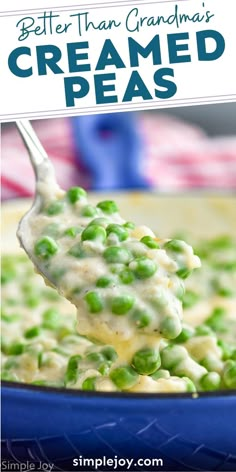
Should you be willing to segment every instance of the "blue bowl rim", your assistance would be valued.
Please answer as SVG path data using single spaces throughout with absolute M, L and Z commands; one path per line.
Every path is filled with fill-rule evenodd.
M 130 399 L 134 400 L 143 399 L 164 399 L 168 400 L 179 399 L 190 399 L 195 400 L 201 398 L 213 398 L 236 397 L 236 389 L 223 390 L 203 392 L 189 392 L 171 393 L 167 393 L 123 392 L 103 392 L 85 391 L 77 389 L 72 389 L 60 387 L 43 386 L 2 380 L 1 383 L 2 394 L 4 387 L 14 390 L 18 389 L 22 391 L 26 390 L 27 391 L 56 394 L 77 397 L 96 399 L 100 398 L 115 399 Z

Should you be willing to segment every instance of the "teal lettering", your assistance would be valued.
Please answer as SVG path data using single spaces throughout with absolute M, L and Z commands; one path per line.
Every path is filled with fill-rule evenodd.
M 225 41 L 223 36 L 218 31 L 214 30 L 204 30 L 206 31 L 201 31 L 196 33 L 197 41 L 198 53 L 198 57 L 199 61 L 211 61 L 216 60 L 221 57 L 224 52 L 225 48 Z M 213 39 L 215 42 L 215 50 L 211 52 L 207 52 L 206 40 L 208 39 Z
M 152 97 L 141 77 L 137 70 L 132 72 L 132 73 L 127 87 L 122 101 L 124 102 L 128 102 L 132 101 L 134 97 L 142 97 L 143 100 L 150 100 L 153 98 Z
M 130 37 L 128 39 L 129 47 L 130 63 L 131 67 L 138 67 L 139 65 L 139 57 L 137 56 L 141 55 L 143 58 L 147 58 L 151 53 L 152 55 L 152 61 L 154 65 L 162 64 L 161 63 L 161 53 L 159 35 L 155 35 L 151 41 L 150 41 L 146 47 L 141 46 L 137 41 Z
M 10 54 L 8 60 L 8 65 L 10 70 L 14 75 L 18 77 L 22 77 L 22 78 L 31 76 L 33 72 L 32 67 L 30 67 L 27 69 L 23 69 L 18 66 L 17 61 L 20 56 L 25 55 L 31 56 L 31 52 L 30 48 L 26 47 L 21 47 L 14 49 Z
M 157 98 L 164 99 L 168 99 L 175 95 L 177 88 L 176 84 L 172 81 L 165 78 L 165 76 L 175 77 L 174 76 L 174 70 L 171 68 L 162 68 L 158 70 L 157 70 L 154 75 L 154 81 L 157 86 L 157 87 L 161 87 L 165 89 L 166 90 L 162 90 L 156 89 L 155 91 L 155 95 Z
M 178 33 L 174 34 L 171 34 L 167 35 L 168 46 L 169 54 L 169 60 L 170 64 L 176 63 L 187 62 L 191 62 L 191 57 L 188 53 L 188 55 L 178 55 L 179 50 L 180 51 L 188 51 L 188 44 L 177 44 L 178 39 L 179 40 L 188 40 L 189 38 L 189 34 L 187 33 Z
M 87 49 L 89 48 L 89 44 L 86 40 L 86 42 L 82 42 L 70 43 L 67 44 L 68 59 L 69 69 L 70 73 L 89 71 L 91 70 L 90 64 L 83 64 L 79 63 L 79 61 L 86 60 L 88 60 L 88 53 L 86 52 L 79 52 L 77 51 L 83 49 Z
M 37 60 L 38 68 L 38 74 L 41 75 L 46 75 L 47 73 L 47 67 L 55 74 L 59 74 L 63 73 L 63 70 L 57 64 L 61 58 L 61 53 L 60 49 L 56 46 L 52 45 L 42 45 L 36 47 Z M 47 57 L 45 56 L 49 55 L 52 57 Z
M 67 107 L 71 107 L 75 106 L 75 99 L 80 99 L 85 97 L 89 92 L 90 87 L 88 81 L 82 77 L 80 76 L 78 77 L 68 77 L 64 78 L 64 85 L 65 91 L 66 105 Z
M 125 65 L 115 47 L 110 39 L 105 40 L 105 41 L 101 52 L 95 70 L 103 70 L 108 66 L 114 66 L 118 69 L 121 68 L 125 68 Z
M 109 81 L 114 80 L 116 79 L 116 75 L 115 73 L 111 73 L 109 74 L 103 74 L 95 75 L 94 78 L 95 87 L 96 101 L 97 104 L 111 103 L 115 103 L 119 100 L 118 99 L 116 95 L 105 95 L 106 92 L 111 92 L 115 91 L 115 87 L 114 84 L 106 84 L 105 82 Z
M 133 20 L 132 16 L 137 17 L 139 12 L 138 9 L 139 8 L 133 8 L 128 14 L 126 18 L 126 22 L 125 24 L 127 31 L 131 32 L 135 32 L 135 31 L 139 32 L 139 25 L 138 21 L 135 22 L 132 28 L 131 25 L 131 24 Z

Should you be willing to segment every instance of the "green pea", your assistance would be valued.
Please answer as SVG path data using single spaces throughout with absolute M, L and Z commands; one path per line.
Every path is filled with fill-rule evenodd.
M 27 295 L 32 294 L 34 290 L 33 287 L 32 283 L 27 282 L 23 282 L 21 286 L 22 292 Z
M 107 263 L 120 263 L 127 264 L 132 258 L 132 254 L 127 249 L 116 246 L 110 246 L 104 251 L 103 255 Z
M 34 337 L 36 337 L 40 335 L 41 334 L 41 330 L 39 326 L 34 326 L 32 327 L 27 330 L 26 330 L 24 334 L 25 338 L 30 339 Z
M 197 293 L 191 290 L 186 290 L 182 298 L 183 308 L 190 308 L 196 304 L 200 299 L 200 295 Z
M 41 386 L 48 386 L 48 381 L 47 381 L 43 379 L 37 379 L 38 380 L 34 380 L 32 383 L 32 385 Z
M 97 377 L 95 376 L 93 377 L 89 377 L 84 380 L 82 384 L 82 390 L 89 391 L 94 391 L 95 389 L 96 381 Z
M 214 308 L 213 312 L 212 313 L 210 318 L 213 317 L 220 318 L 224 316 L 225 316 L 226 312 L 226 309 L 223 307 L 219 307 L 221 306 Z M 208 319 L 209 321 L 209 318 Z
M 41 368 L 43 366 L 44 362 L 44 354 L 41 350 L 40 352 L 37 352 L 38 362 L 38 368 Z
M 192 380 L 187 377 L 184 376 L 183 379 L 185 381 L 186 385 L 186 392 L 193 393 L 197 391 L 196 387 Z
M 233 241 L 231 237 L 227 235 L 222 235 L 224 236 L 218 236 L 215 238 L 214 238 L 208 242 L 208 249 L 213 250 L 218 250 L 229 249 L 233 247 Z
M 98 217 L 100 218 L 96 218 L 92 220 L 89 224 L 89 226 L 94 225 L 102 226 L 102 227 L 106 228 L 107 226 L 110 222 L 111 221 L 107 218 L 103 217 Z
M 99 278 L 96 283 L 96 286 L 100 288 L 105 288 L 110 286 L 114 283 L 114 279 L 112 277 L 106 276 L 103 276 L 99 277 Z
M 82 246 L 81 242 L 74 244 L 70 249 L 69 248 L 68 254 L 76 258 L 84 258 L 86 257 L 86 253 L 83 247 Z
M 19 367 L 19 360 L 14 357 L 9 357 L 3 365 L 4 370 L 6 370 L 15 369 Z
M 43 328 L 51 330 L 53 330 L 58 327 L 58 325 L 61 319 L 61 317 L 57 309 L 55 308 L 50 308 L 46 310 L 45 310 L 42 315 L 42 324 Z
M 148 375 L 152 374 L 160 367 L 161 363 L 160 355 L 158 350 L 151 348 L 144 348 L 136 352 L 132 360 L 132 367 L 140 374 L 144 375 Z
M 186 354 L 186 349 L 181 346 L 169 345 L 160 351 L 161 363 L 162 368 L 169 370 L 171 370 L 175 368 L 178 364 L 186 358 L 187 352 Z
M 225 261 L 223 265 L 223 269 L 226 271 L 232 272 L 236 271 L 236 260 L 232 261 Z
M 5 353 L 3 354 L 8 354 L 8 347 L 9 347 L 5 338 L 1 336 L 1 352 Z
M 55 201 L 51 203 L 46 207 L 45 212 L 48 214 L 46 215 L 52 216 L 57 215 L 63 212 L 64 208 L 64 201 L 60 200 L 55 200 Z
M 74 333 L 74 329 L 73 331 L 72 328 L 65 326 L 59 326 L 56 333 L 57 334 L 57 338 L 58 340 L 64 342 L 62 343 L 66 343 L 70 341 L 71 341 L 71 337 L 72 337 Z
M 225 323 L 224 319 L 227 312 L 225 308 L 223 307 L 216 307 L 211 314 L 211 315 L 205 322 L 207 326 L 208 326 L 215 331 L 219 331 L 221 332 L 223 331 L 225 327 Z
M 233 351 L 233 347 L 231 346 L 223 340 L 219 339 L 217 342 L 217 345 L 221 348 L 222 352 L 222 358 L 224 361 L 232 358 Z
M 40 300 L 39 295 L 34 295 L 32 294 L 25 298 L 25 302 L 26 306 L 28 306 L 30 308 L 34 308 L 38 306 L 39 306 L 40 302 Z
M 203 391 L 211 391 L 218 390 L 220 387 L 221 382 L 221 378 L 219 374 L 216 372 L 210 372 L 202 376 L 200 380 L 200 386 Z
M 109 269 L 111 273 L 117 275 L 118 273 L 118 275 L 125 270 L 125 265 L 121 263 L 110 263 L 109 265 Z
M 111 346 L 107 346 L 103 348 L 102 348 L 101 352 L 102 354 L 108 362 L 109 361 L 114 362 L 118 357 L 117 353 L 113 347 Z
M 43 259 L 47 260 L 58 252 L 58 246 L 56 242 L 51 237 L 47 236 L 45 236 L 37 241 L 34 247 L 34 251 L 36 256 L 42 259 Z
M 185 293 L 185 287 L 183 281 L 179 280 L 177 282 L 176 280 L 174 294 L 175 294 L 177 298 L 181 301 L 183 301 Z
M 217 294 L 223 297 L 229 297 L 233 296 L 234 292 L 230 288 L 226 287 L 221 286 L 223 287 L 219 287 L 217 291 Z
M 122 283 L 125 284 L 130 284 L 135 280 L 133 272 L 129 269 L 128 268 L 123 270 L 119 273 L 119 278 Z
M 97 363 L 101 363 L 104 362 L 104 357 L 102 353 L 98 352 L 91 352 L 86 355 L 86 360 Z
M 8 256 L 4 256 L 2 257 L 1 270 L 1 282 L 3 285 L 14 280 L 14 279 L 17 274 L 17 272 L 15 264 L 15 258 L 8 257 Z
M 169 250 L 178 253 L 182 253 L 183 251 L 183 241 L 175 239 L 172 239 L 164 244 L 164 248 L 167 250 Z
M 213 261 L 211 264 L 214 269 L 221 271 L 234 272 L 236 269 L 236 261 L 234 260 L 226 261 L 227 260 L 223 261 Z
M 217 279 L 213 279 L 212 282 L 212 287 L 214 291 L 215 289 L 216 294 L 223 297 L 231 297 L 234 293 L 232 289 L 226 286 L 222 285 L 220 281 Z
M 134 304 L 135 300 L 133 296 L 129 295 L 117 295 L 119 296 L 115 296 L 112 300 L 111 305 L 112 314 L 113 313 L 117 315 L 123 315 L 130 311 Z
M 71 356 L 68 362 L 66 371 L 65 376 L 65 385 L 69 384 L 68 383 L 72 384 L 76 382 L 78 377 L 79 363 L 82 358 L 79 354 Z
M 8 372 L 10 371 L 5 371 L 3 370 L 1 374 L 1 380 L 11 382 L 18 382 L 20 381 L 16 374 L 14 373 Z
M 7 347 L 7 354 L 10 355 L 20 355 L 24 352 L 25 348 L 25 345 L 21 342 L 15 341 L 17 342 L 13 342 L 8 346 Z
M 56 352 L 58 354 L 67 358 L 68 356 L 68 351 L 65 350 L 59 347 L 56 347 L 52 349 L 52 352 Z
M 118 212 L 118 208 L 115 202 L 111 200 L 105 200 L 107 201 L 102 201 L 97 204 L 97 207 L 101 209 L 104 213 L 111 214 Z
M 106 240 L 106 231 L 103 227 L 95 225 L 90 225 L 85 228 L 81 235 L 81 239 L 82 241 L 91 240 L 97 240 L 102 242 L 103 244 Z
M 67 198 L 71 204 L 73 204 L 80 200 L 82 199 L 80 198 L 86 198 L 87 194 L 85 190 L 83 188 L 79 187 L 73 187 L 69 189 L 66 194 Z
M 168 370 L 162 369 L 158 369 L 158 370 L 154 372 L 151 376 L 153 380 L 157 380 L 161 378 L 166 379 L 170 377 L 170 374 Z
M 110 365 L 105 362 L 101 364 L 98 368 L 98 372 L 102 374 L 100 375 L 107 376 L 109 373 L 110 369 Z
M 186 267 L 184 267 L 180 268 L 180 269 L 176 271 L 176 273 L 181 279 L 185 279 L 189 277 L 191 275 L 192 271 L 193 270 L 191 270 Z
M 102 311 L 104 307 L 104 304 L 102 299 L 98 292 L 94 291 L 89 291 L 91 292 L 87 292 L 84 298 L 86 302 L 90 313 L 98 313 Z
M 16 306 L 18 305 L 18 301 L 14 298 L 9 297 L 11 298 L 6 298 L 5 302 L 7 306 Z
M 97 213 L 97 209 L 95 208 L 91 205 L 87 205 L 83 207 L 81 211 L 81 215 L 85 217 L 94 217 Z
M 190 326 L 186 326 L 185 328 L 184 326 L 181 332 L 175 339 L 175 343 L 184 343 L 190 339 L 190 338 L 194 336 L 194 328 L 193 328 Z
M 214 335 L 214 333 L 210 327 L 203 324 L 198 326 L 195 329 L 195 335 L 198 336 L 210 336 Z
M 150 296 L 150 301 L 153 307 L 159 311 L 163 312 L 164 308 L 167 306 L 168 302 L 168 298 L 165 293 L 164 290 L 160 289 L 151 297 Z
M 235 389 L 236 387 L 236 362 L 232 360 L 228 360 L 225 364 L 224 370 L 223 373 L 223 379 L 226 386 L 227 387 L 231 389 Z
M 176 317 L 166 316 L 168 317 L 164 317 L 160 324 L 160 331 L 163 336 L 168 339 L 173 339 L 178 338 L 176 337 L 180 335 L 182 329 L 180 320 Z
M 106 229 L 107 233 L 107 235 L 114 234 L 118 237 L 119 241 L 123 241 L 127 239 L 129 235 L 127 230 L 121 225 L 117 224 L 109 224 Z
M 139 380 L 139 376 L 135 370 L 131 367 L 127 365 L 123 366 L 121 366 L 114 369 L 110 372 L 110 378 L 113 382 L 119 389 L 124 390 L 132 388 L 138 381 Z
M 77 235 L 81 233 L 83 228 L 78 226 L 75 226 L 67 228 L 64 232 L 64 236 L 67 236 L 71 238 L 75 238 Z
M 135 259 L 130 265 L 131 270 L 132 270 L 137 278 L 142 279 L 148 278 L 152 276 L 153 276 L 157 269 L 157 265 L 156 264 L 153 260 L 148 258 L 144 256 Z
M 231 360 L 235 360 L 236 362 L 236 349 L 233 349 L 231 356 Z
M 135 228 L 135 224 L 132 222 L 125 222 L 123 225 L 124 228 L 132 230 Z
M 32 385 L 49 387 L 58 388 L 63 387 L 63 382 L 57 381 L 50 381 L 42 379 L 37 379 L 39 380 L 33 380 L 35 381 L 31 382 L 32 384 Z
M 16 276 L 16 270 L 14 268 L 10 267 L 6 269 L 7 268 L 2 267 L 1 280 L 1 284 L 4 285 L 12 281 Z
M 132 319 L 135 323 L 137 327 L 141 329 L 146 327 L 149 326 L 152 321 L 153 318 L 151 314 L 147 310 L 138 308 L 134 310 L 134 311 L 132 314 Z
M 201 365 L 207 369 L 207 370 L 211 372 L 217 370 L 218 370 L 219 366 L 219 360 L 214 356 L 209 355 L 200 360 L 200 365 Z
M 146 257 L 145 256 L 148 250 L 146 246 L 141 243 L 140 241 L 134 239 L 130 241 L 128 245 L 129 247 L 130 252 L 131 250 L 133 257 L 133 261 L 136 258 Z
M 12 259 L 14 263 L 26 264 L 28 267 L 28 261 L 29 263 L 28 257 L 24 254 L 20 253 L 22 254 L 14 254 L 14 256 L 10 255 L 12 256 L 5 256 L 6 258 L 10 257 L 11 261 Z
M 7 314 L 3 312 L 1 315 L 1 318 L 4 322 L 9 323 L 13 323 L 19 321 L 21 318 L 22 317 L 18 314 Z
M 160 247 L 156 240 L 153 237 L 149 236 L 146 236 L 142 237 L 140 241 L 144 244 L 151 249 L 159 249 Z
M 207 260 L 209 255 L 209 252 L 206 246 L 206 242 L 204 240 L 204 243 L 194 247 L 194 253 L 202 260 Z

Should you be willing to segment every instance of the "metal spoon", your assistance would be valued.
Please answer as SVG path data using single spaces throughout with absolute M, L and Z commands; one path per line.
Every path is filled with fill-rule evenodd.
M 44 206 L 45 200 L 45 187 L 47 191 L 54 195 L 58 194 L 61 190 L 57 183 L 53 166 L 49 159 L 47 154 L 28 120 L 18 120 L 16 124 L 28 152 L 32 166 L 34 170 L 36 181 L 36 188 L 35 197 L 32 206 L 28 212 L 24 215 L 19 224 L 17 232 L 17 236 L 21 246 L 25 251 L 37 269 L 50 284 L 51 285 L 56 286 L 51 276 L 45 271 L 45 267 L 41 267 L 39 260 L 34 255 L 30 244 L 31 234 L 31 230 L 30 223 L 41 210 Z

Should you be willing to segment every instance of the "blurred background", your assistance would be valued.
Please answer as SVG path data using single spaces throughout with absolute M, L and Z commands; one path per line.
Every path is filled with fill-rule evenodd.
M 99 191 L 144 190 L 166 193 L 206 190 L 221 192 L 236 191 L 236 103 L 229 103 L 156 110 L 152 112 L 118 113 L 69 118 L 45 119 L 32 121 L 34 129 L 54 164 L 59 184 L 66 189 L 74 185 L 79 185 L 87 189 Z M 26 151 L 14 123 L 2 124 L 2 200 L 30 196 L 34 193 L 34 177 Z

